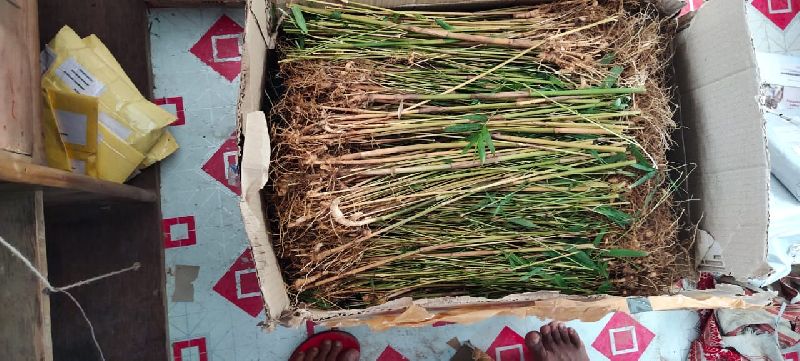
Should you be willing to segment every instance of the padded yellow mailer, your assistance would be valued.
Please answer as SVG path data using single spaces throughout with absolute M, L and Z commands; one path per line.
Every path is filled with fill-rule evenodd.
M 98 111 L 96 115 L 97 143 L 96 177 L 121 183 L 132 174 L 136 168 L 150 165 L 164 158 L 179 148 L 174 138 L 164 127 L 175 120 L 175 116 L 145 99 L 139 92 L 109 51 L 94 34 L 82 39 L 70 28 L 65 26 L 48 45 L 48 51 L 55 55 L 55 59 L 44 74 L 42 80 L 42 88 L 96 98 Z M 57 147 L 53 146 L 56 153 L 52 158 L 48 153 L 48 160 L 53 159 L 51 166 L 57 167 L 64 164 L 57 162 Z
M 96 177 L 96 166 L 98 143 L 97 123 L 98 107 L 97 98 L 50 89 L 46 89 L 43 93 L 45 107 L 43 111 L 46 154 L 51 166 L 81 174 Z

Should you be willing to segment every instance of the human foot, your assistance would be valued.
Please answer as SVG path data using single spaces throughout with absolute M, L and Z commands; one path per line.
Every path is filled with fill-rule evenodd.
M 359 357 L 359 352 L 354 349 L 349 349 L 344 352 L 342 343 L 338 341 L 333 342 L 326 340 L 321 343 L 320 348 L 313 347 L 305 352 L 298 352 L 291 361 L 357 361 Z
M 555 321 L 541 327 L 539 332 L 533 331 L 528 333 L 525 338 L 525 342 L 536 361 L 589 361 L 589 357 L 579 336 L 575 330 L 564 325 L 563 323 Z
M 289 361 L 358 361 L 360 354 L 360 346 L 358 340 L 352 335 L 346 332 L 339 330 L 331 330 L 313 334 L 298 346 L 290 357 Z

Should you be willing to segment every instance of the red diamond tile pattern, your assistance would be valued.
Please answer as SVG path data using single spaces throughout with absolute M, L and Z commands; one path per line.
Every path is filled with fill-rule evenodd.
M 239 158 L 238 133 L 234 132 L 207 161 L 201 168 L 208 174 L 237 195 L 241 195 L 241 188 L 238 164 Z
M 540 361 L 538 360 L 533 360 L 524 341 L 523 337 L 507 326 L 500 331 L 498 335 L 489 347 L 487 348 L 486 353 L 496 361 Z
M 243 29 L 240 25 L 227 16 L 223 15 L 215 22 L 190 50 L 195 56 L 229 81 L 233 81 L 239 74 L 241 69 L 241 52 L 240 41 L 242 37 Z
M 753 0 L 751 5 L 763 14 L 778 27 L 782 30 L 785 30 L 786 28 L 800 11 L 800 0 Z
M 409 361 L 409 359 L 404 356 L 390 346 L 387 346 L 384 350 L 378 357 L 375 361 Z
M 638 361 L 656 335 L 652 332 L 626 313 L 616 312 L 608 322 L 592 345 L 596 349 L 612 361 Z
M 243 252 L 214 286 L 213 290 L 244 311 L 255 318 L 264 308 L 264 302 L 260 290 L 256 273 L 255 264 L 252 255 L 251 248 L 247 248 Z
M 196 359 L 188 356 L 186 360 L 184 360 L 184 350 L 191 349 L 197 349 L 195 351 L 199 358 L 199 361 L 208 361 L 208 356 L 206 342 L 205 338 L 202 337 L 193 339 L 177 341 L 172 343 L 173 359 L 175 361 L 189 361 L 189 359 Z

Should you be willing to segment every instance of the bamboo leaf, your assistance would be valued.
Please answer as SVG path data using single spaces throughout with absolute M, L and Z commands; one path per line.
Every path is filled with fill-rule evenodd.
M 497 216 L 497 215 L 502 213 L 502 209 L 505 205 L 509 204 L 514 194 L 515 193 L 510 193 L 499 200 L 497 207 L 496 205 L 495 209 L 492 212 L 492 216 Z
M 613 289 L 613 287 L 610 281 L 605 281 L 598 287 L 597 292 L 598 293 L 607 293 Z
M 483 163 L 484 165 L 486 158 L 485 139 L 479 132 L 478 138 L 476 144 L 476 150 L 479 156 L 482 165 Z
M 641 163 L 638 163 L 631 165 L 632 167 L 646 172 L 650 172 L 654 171 L 654 169 L 648 165 L 640 164 Z
M 604 163 L 604 161 L 600 156 L 599 152 L 597 150 L 591 149 L 593 150 L 589 150 L 590 155 L 595 159 L 599 161 Z
M 598 272 L 602 277 L 607 279 L 609 277 L 608 270 L 608 263 L 606 262 L 601 262 L 597 264 L 597 270 Z
M 634 156 L 637 161 L 637 165 L 638 164 L 648 167 L 648 169 L 654 169 L 654 168 L 651 163 L 647 160 L 639 147 L 635 145 L 631 145 L 630 147 L 629 145 L 629 150 Z
M 600 59 L 599 63 L 605 65 L 611 64 L 615 59 L 616 55 L 614 52 L 609 52 L 611 53 L 607 53 Z
M 455 124 L 445 127 L 444 131 L 449 133 L 468 132 L 472 132 L 477 131 L 481 129 L 483 125 L 479 123 L 461 123 L 459 124 Z
M 522 218 L 512 218 L 507 220 L 508 222 L 527 228 L 535 228 L 536 226 L 534 223 L 526 219 Z
M 621 258 L 626 257 L 643 257 L 648 256 L 649 252 L 637 250 L 627 249 L 610 249 L 605 251 L 605 255 L 611 257 Z
M 479 122 L 484 122 L 488 121 L 489 117 L 484 114 L 467 114 L 469 115 L 464 115 L 463 118 L 469 120 Z
M 624 110 L 629 108 L 630 104 L 630 97 L 625 96 L 615 99 L 614 106 L 615 110 Z
M 491 137 L 491 135 L 488 135 L 486 138 L 486 144 L 493 156 L 494 154 L 495 156 L 496 150 L 495 146 Z
M 491 134 L 489 133 L 488 128 L 485 123 L 484 125 L 483 123 L 481 130 L 482 137 L 483 137 L 486 144 L 486 145 L 492 154 L 494 155 L 496 150 L 492 140 Z
M 445 19 L 436 19 L 435 21 L 437 25 L 446 30 L 453 30 L 454 28 L 450 25 L 443 20 Z
M 601 244 L 603 240 L 603 239 L 607 233 L 607 231 L 606 229 L 602 229 L 595 237 L 593 241 L 593 245 L 598 248 Z
M 575 224 L 567 227 L 567 231 L 572 232 L 581 232 L 585 230 L 586 230 L 586 225 L 579 224 Z
M 471 149 L 476 145 L 478 139 L 479 133 L 474 133 L 468 136 L 467 136 L 465 140 L 469 143 L 463 148 L 462 153 L 463 154 L 467 152 Z
M 330 17 L 337 20 L 341 20 L 341 15 L 342 15 L 340 11 L 336 10 L 337 11 L 333 11 L 330 13 Z
M 530 263 L 526 261 L 512 252 L 511 252 L 504 253 L 505 256 L 511 266 L 514 267 L 523 266 L 528 264 Z
M 614 66 L 610 71 L 609 75 L 603 80 L 600 87 L 603 88 L 610 88 L 615 86 L 620 76 L 624 69 L 622 66 Z
M 640 185 L 653 178 L 657 173 L 654 169 L 640 178 L 635 182 L 628 187 L 632 189 L 639 186 Z
M 559 274 L 555 274 L 552 279 L 554 284 L 558 287 L 564 288 L 565 286 L 566 288 L 566 283 L 563 277 Z
M 591 258 L 588 254 L 583 251 L 577 251 L 571 258 L 578 263 L 585 267 L 593 270 L 597 270 L 598 266 Z
M 607 206 L 602 206 L 594 209 L 593 211 L 600 214 L 604 215 L 615 223 L 619 225 L 624 227 L 630 225 L 632 222 L 632 217 L 628 214 L 624 212 L 614 208 Z
M 559 78 L 551 74 L 549 74 L 547 80 L 552 84 L 557 87 L 560 88 L 565 88 L 566 86 L 563 81 Z
M 627 159 L 627 155 L 624 153 L 617 153 L 614 155 L 610 156 L 603 159 L 606 164 L 609 164 L 621 162 Z
M 530 279 L 534 276 L 541 274 L 544 268 L 542 267 L 536 267 L 532 269 L 531 270 L 519 279 L 522 281 L 526 281 Z
M 303 15 L 302 10 L 296 5 L 292 5 L 291 8 L 292 14 L 295 22 L 298 27 L 301 31 L 302 34 L 308 34 L 308 30 L 305 19 Z

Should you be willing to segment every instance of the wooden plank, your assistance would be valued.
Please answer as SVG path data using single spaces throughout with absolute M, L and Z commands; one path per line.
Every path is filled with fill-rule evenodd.
M 73 191 L 77 191 L 95 199 L 98 195 L 112 198 L 146 202 L 154 202 L 158 199 L 154 192 L 129 185 L 115 183 L 39 165 L 12 159 L 7 159 L 0 157 L 0 181 L 26 185 L 32 188 L 45 187 Z
M 245 0 L 146 0 L 147 4 L 152 7 L 244 7 L 246 2 Z
M 141 269 L 74 289 L 73 294 L 83 306 L 95 329 L 98 339 L 107 360 L 169 360 L 166 309 L 163 242 L 161 230 L 160 204 L 155 203 L 118 203 L 104 206 L 87 205 L 78 209 L 71 205 L 45 205 L 48 257 L 51 281 L 55 286 L 68 284 L 129 266 L 140 261 Z M 57 360 L 97 360 L 98 356 L 85 323 L 71 302 L 62 295 L 53 295 L 51 299 L 53 347 Z M 151 190 L 158 188 L 158 166 L 144 172 L 135 179 L 137 186 Z
M 144 96 L 149 98 L 152 91 L 152 74 L 149 61 L 149 37 L 146 5 L 143 0 L 39 0 L 40 44 L 47 44 L 64 25 L 70 26 L 81 36 L 96 34 L 115 57 L 130 78 Z
M 0 320 L 0 354 L 4 360 L 25 360 L 48 361 L 53 359 L 50 335 L 50 314 L 49 297 L 43 292 L 44 286 L 19 259 L 15 258 L 5 247 L 0 246 L 0 303 Z M 46 276 L 47 270 L 44 234 L 44 224 L 41 192 L 4 193 L 0 197 L 0 235 L 26 257 Z
M 39 52 L 37 14 L 36 0 L 9 0 L 0 2 L 0 55 L 3 59 L 0 70 L 0 149 L 10 152 L 27 156 L 29 160 L 36 153 L 37 161 L 43 160 L 41 129 L 40 128 L 39 62 L 38 58 Z

